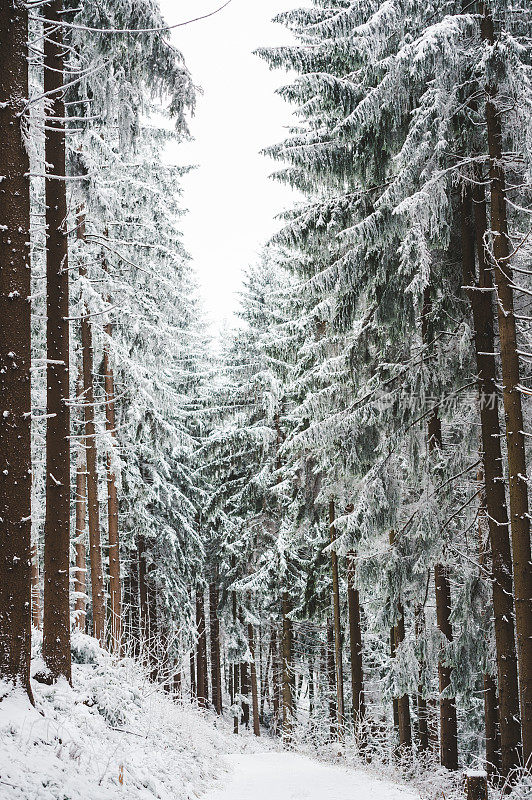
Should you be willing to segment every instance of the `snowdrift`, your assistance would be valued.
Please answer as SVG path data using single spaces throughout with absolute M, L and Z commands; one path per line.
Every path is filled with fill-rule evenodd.
M 94 639 L 76 632 L 73 637 L 73 687 L 63 680 L 54 686 L 45 686 L 33 681 L 36 707 L 32 707 L 23 693 L 12 693 L 0 703 L 0 797 L 4 800 L 109 800 L 126 797 L 130 800 L 192 800 L 211 787 L 226 765 L 223 755 L 227 750 L 222 733 L 216 730 L 210 721 L 192 708 L 175 704 L 161 689 L 149 683 L 136 663 L 131 660 L 118 661 L 100 649 Z M 38 654 L 32 665 L 32 674 L 36 674 L 43 666 Z

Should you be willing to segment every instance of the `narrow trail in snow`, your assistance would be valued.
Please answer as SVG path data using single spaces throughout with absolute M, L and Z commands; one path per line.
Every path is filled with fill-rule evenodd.
M 376 778 L 364 772 L 333 765 L 327 765 L 293 753 L 263 752 L 262 753 L 230 755 L 229 759 L 233 769 L 223 781 L 223 787 L 209 794 L 204 800 L 419 800 L 418 795 L 413 791 Z

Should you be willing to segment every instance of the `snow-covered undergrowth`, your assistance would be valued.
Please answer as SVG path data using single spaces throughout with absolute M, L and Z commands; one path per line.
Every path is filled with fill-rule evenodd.
M 0 797 L 4 800 L 109 800 L 126 797 L 130 800 L 189 800 L 201 796 L 223 774 L 227 740 L 222 730 L 217 730 L 209 719 L 190 707 L 176 705 L 162 690 L 149 683 L 133 660 L 118 661 L 101 650 L 93 639 L 77 633 L 73 638 L 73 686 L 63 680 L 54 686 L 45 686 L 33 681 L 36 707 L 32 707 L 22 693 L 11 693 L 0 704 Z M 33 675 L 42 668 L 37 651 L 32 667 Z

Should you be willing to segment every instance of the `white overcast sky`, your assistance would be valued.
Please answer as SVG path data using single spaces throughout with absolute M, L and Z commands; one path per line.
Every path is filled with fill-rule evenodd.
M 270 72 L 265 62 L 253 55 L 253 50 L 261 46 L 287 44 L 292 40 L 284 26 L 270 23 L 276 13 L 305 5 L 304 0 L 233 0 L 228 7 L 213 17 L 173 31 L 172 40 L 183 53 L 194 80 L 203 90 L 191 128 L 195 143 L 178 146 L 174 158 L 180 163 L 194 163 L 200 167 L 184 179 L 184 204 L 190 211 L 183 223 L 185 245 L 193 257 L 209 318 L 218 327 L 234 313 L 243 269 L 256 260 L 262 244 L 280 227 L 275 215 L 291 205 L 295 196 L 289 189 L 269 180 L 268 176 L 276 167 L 275 162 L 258 154 L 263 147 L 282 141 L 292 118 L 291 108 L 274 91 L 290 78 L 281 71 Z M 209 12 L 221 4 L 222 0 L 160 0 L 162 11 L 169 25 Z

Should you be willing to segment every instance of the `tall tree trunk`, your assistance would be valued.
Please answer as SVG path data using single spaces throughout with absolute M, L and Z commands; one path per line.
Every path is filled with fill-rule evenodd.
M 29 246 L 30 232 L 30 197 L 29 160 L 24 141 L 25 107 L 28 96 L 28 6 L 21 0 L 0 0 L 0 140 L 2 144 L 0 195 L 0 407 L 3 411 L 0 418 L 0 536 L 0 679 L 23 687 L 32 700 L 30 680 L 31 632 L 31 490 L 32 486 L 31 443 L 31 307 L 29 299 L 31 295 Z
M 253 625 L 249 622 L 248 627 L 248 635 L 249 647 L 251 655 L 250 672 L 252 702 L 253 726 L 254 735 L 258 737 L 260 736 L 260 729 L 259 708 L 258 695 L 257 674 L 255 656 L 254 633 Z
M 105 636 L 105 594 L 101 542 L 98 490 L 98 482 L 94 387 L 93 382 L 93 364 L 94 360 L 92 330 L 88 309 L 84 303 L 84 313 L 81 320 L 81 333 L 83 376 L 83 398 L 85 438 L 88 521 L 89 535 L 89 556 L 91 577 L 93 636 L 103 645 Z M 85 238 L 85 218 L 83 208 L 79 208 L 77 220 L 77 236 L 82 242 Z M 79 273 L 81 278 L 87 278 L 87 268 L 80 262 Z
M 399 698 L 398 705 L 399 733 L 399 738 L 400 746 L 406 748 L 411 748 L 412 742 L 411 721 L 409 695 L 405 694 Z M 395 628 L 396 644 L 396 649 L 404 641 L 405 637 L 404 608 L 400 603 L 398 610 L 399 617 Z
M 32 619 L 32 625 L 36 628 L 40 630 L 42 625 L 40 588 L 39 563 L 38 548 L 36 543 L 32 545 L 31 552 L 31 597 Z
M 240 689 L 239 683 L 240 679 L 240 673 L 239 666 L 236 662 L 233 666 L 233 688 L 234 698 L 233 702 L 235 707 L 239 701 Z M 238 734 L 239 730 L 239 714 L 238 710 L 235 710 L 233 721 L 233 729 L 235 734 Z
M 519 683 L 520 692 L 523 756 L 525 765 L 532 756 L 532 562 L 524 427 L 520 385 L 520 368 L 513 291 L 513 278 L 511 264 L 512 250 L 508 232 L 508 220 L 505 173 L 502 158 L 502 136 L 501 119 L 496 103 L 497 85 L 486 86 L 486 103 L 485 108 L 490 167 L 491 227 L 493 234 L 493 264 L 498 301 L 497 305 L 508 462 L 510 514 L 512 542 Z M 486 3 L 482 3 L 484 14 L 481 23 L 481 36 L 491 46 L 495 41 L 493 19 Z
M 281 707 L 281 671 L 279 665 L 279 649 L 276 625 L 272 622 L 271 641 L 272 665 L 273 717 L 273 725 L 274 731 L 277 735 L 279 728 L 280 715 Z
M 327 621 L 327 642 L 325 650 L 325 670 L 327 677 L 328 686 L 329 704 L 330 730 L 331 742 L 337 734 L 337 699 L 336 674 L 334 648 L 334 626 L 330 617 Z
M 411 721 L 409 695 L 405 694 L 398 698 L 397 710 L 398 714 L 399 744 L 400 748 L 411 748 L 412 744 Z M 402 603 L 399 601 L 397 609 L 397 622 L 393 629 L 394 635 L 394 658 L 397 654 L 397 650 L 404 640 L 405 636 L 404 609 Z M 392 548 L 395 546 L 395 533 L 392 529 L 389 536 L 390 544 Z
M 440 707 L 440 757 L 442 766 L 452 770 L 458 770 L 458 741 L 456 703 L 455 698 L 446 696 L 451 685 L 451 669 L 445 662 L 444 653 L 440 652 L 438 669 L 439 675 Z M 445 567 L 441 564 L 436 564 L 434 571 L 436 602 L 437 625 L 440 632 L 450 644 L 453 640 L 452 626 L 450 621 L 451 607 L 451 595 L 449 578 Z M 430 454 L 436 454 L 442 450 L 442 432 L 441 421 L 436 410 L 429 418 L 428 427 L 428 448 Z M 430 287 L 426 287 L 424 295 L 424 305 L 422 315 L 422 338 L 425 345 L 429 344 L 429 319 L 432 308 L 430 292 Z
M 350 639 L 351 683 L 353 703 L 353 720 L 356 726 L 363 720 L 365 712 L 364 681 L 362 650 L 362 638 L 360 604 L 359 592 L 356 588 L 355 578 L 356 565 L 353 553 L 348 558 L 347 574 L 348 578 L 348 604 Z
M 479 380 L 482 451 L 485 497 L 492 562 L 492 593 L 499 693 L 502 773 L 506 776 L 519 765 L 520 757 L 519 698 L 514 620 L 512 566 L 509 524 L 505 492 L 505 480 L 502 460 L 496 361 L 495 357 L 494 312 L 490 289 L 493 285 L 491 274 L 486 264 L 484 242 L 487 226 L 484 188 L 479 184 L 474 191 L 465 186 L 462 196 L 462 254 L 464 281 L 471 305 L 475 338 L 476 361 Z M 479 268 L 477 277 L 475 265 L 475 249 L 478 257 Z
M 394 732 L 398 741 L 399 733 L 399 702 L 398 698 L 394 696 L 392 700 L 393 708 L 393 722 Z M 396 646 L 395 644 L 396 640 L 395 627 L 392 627 L 390 631 L 390 654 L 392 661 L 395 659 L 396 650 Z
M 333 595 L 334 644 L 335 651 L 337 699 L 338 733 L 339 738 L 343 736 L 344 714 L 343 660 L 342 653 L 342 640 L 340 606 L 339 578 L 338 567 L 338 557 L 336 552 L 333 548 L 331 551 L 331 560 Z M 329 505 L 329 524 L 330 541 L 333 545 L 336 539 L 335 520 L 335 507 L 334 502 L 331 498 Z
M 86 628 L 86 502 L 86 472 L 84 446 L 81 442 L 78 457 L 76 475 L 76 504 L 75 541 L 76 565 L 74 587 L 76 597 L 75 602 L 75 623 L 77 628 L 85 634 Z
M 418 746 L 419 750 L 423 753 L 429 751 L 429 740 L 428 717 L 427 701 L 424 695 L 424 688 L 422 681 L 421 671 L 420 670 L 417 697 L 417 712 L 418 734 L 419 739 Z M 420 605 L 416 608 L 415 619 L 415 630 L 417 643 L 421 641 L 423 637 L 425 629 L 424 607 Z
M 70 455 L 69 362 L 70 354 L 69 335 L 69 289 L 66 186 L 64 82 L 63 5 L 62 0 L 51 0 L 46 10 L 47 21 L 44 25 L 44 90 L 47 95 L 47 108 L 45 138 L 45 158 L 48 176 L 45 181 L 46 214 L 47 312 L 47 420 L 46 445 L 46 505 L 45 524 L 43 658 L 52 677 L 64 676 L 71 681 L 69 582 L 70 556 Z
M 451 685 L 451 668 L 444 662 L 444 657 L 440 653 L 439 668 L 440 714 L 440 752 L 441 764 L 449 770 L 458 770 L 458 746 L 457 723 L 456 702 L 454 697 L 444 697 L 443 695 Z M 450 584 L 445 568 L 440 564 L 436 564 L 435 571 L 436 606 L 438 628 L 449 643 L 453 642 L 453 634 L 450 620 L 451 604 Z
M 282 599 L 282 644 L 281 648 L 282 656 L 282 683 L 283 717 L 283 740 L 288 743 L 291 741 L 294 707 L 293 706 L 293 675 L 292 652 L 292 624 L 289 617 L 290 609 L 290 600 L 287 592 L 283 590 Z
M 242 707 L 242 724 L 247 729 L 249 728 L 250 720 L 250 708 L 249 697 L 250 687 L 248 662 L 240 662 L 240 692 L 242 699 L 241 703 Z
M 194 649 L 194 645 L 191 649 L 189 663 L 190 661 L 190 676 L 191 698 L 191 703 L 195 700 L 197 696 L 196 679 L 195 658 Z
M 206 636 L 203 591 L 198 588 L 196 591 L 196 611 L 197 641 L 196 656 L 197 678 L 197 695 L 198 703 L 201 707 L 205 707 L 207 698 L 206 687 L 206 661 L 205 657 L 206 649 Z
M 212 702 L 217 714 L 222 714 L 222 692 L 221 669 L 220 646 L 220 624 L 218 616 L 219 593 L 216 583 L 211 582 L 209 589 L 210 629 L 211 661 L 211 674 Z
M 139 535 L 137 539 L 138 567 L 139 600 L 140 634 L 139 638 L 140 652 L 145 664 L 149 659 L 149 655 L 151 644 L 150 640 L 149 619 L 149 600 L 147 578 L 147 570 L 145 541 L 143 536 Z
M 107 458 L 108 532 L 109 556 L 109 580 L 111 623 L 111 646 L 114 653 L 120 653 L 122 639 L 122 600 L 118 514 L 119 512 L 116 477 L 113 465 L 112 453 L 108 452 Z M 116 438 L 115 397 L 114 374 L 110 359 L 109 342 L 112 336 L 112 324 L 108 323 L 105 327 L 107 341 L 104 346 L 103 361 L 106 402 L 106 429 L 114 444 Z

